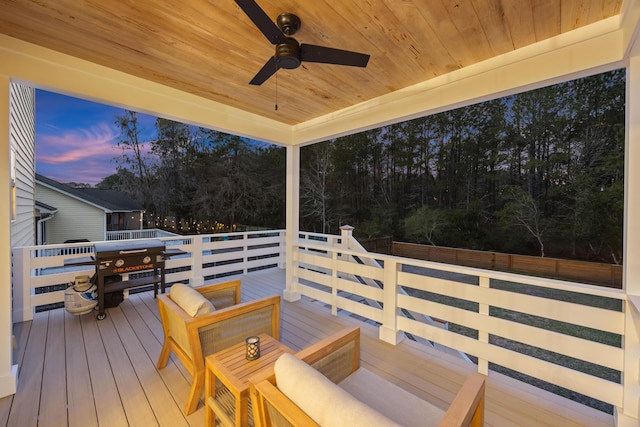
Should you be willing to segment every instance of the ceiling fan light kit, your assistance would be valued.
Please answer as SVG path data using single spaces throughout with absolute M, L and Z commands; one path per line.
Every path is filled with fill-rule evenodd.
M 253 85 L 260 85 L 277 72 L 277 68 L 293 69 L 298 68 L 302 62 L 312 62 L 351 66 L 366 67 L 369 59 L 370 55 L 356 52 L 308 44 L 299 44 L 297 40 L 292 37 L 301 27 L 301 19 L 293 13 L 282 13 L 276 18 L 277 25 L 272 21 L 254 0 L 235 0 L 238 5 L 275 48 L 274 56 L 270 58 L 249 83 Z

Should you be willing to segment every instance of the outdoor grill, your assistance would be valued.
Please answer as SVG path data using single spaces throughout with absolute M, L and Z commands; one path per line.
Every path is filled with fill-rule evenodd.
M 94 256 L 89 259 L 85 258 L 69 260 L 65 265 L 94 265 L 96 269 L 95 281 L 97 286 L 98 302 L 98 321 L 106 318 L 105 309 L 105 295 L 109 293 L 120 292 L 126 289 L 153 284 L 154 288 L 154 298 L 158 293 L 158 288 L 163 294 L 165 290 L 165 260 L 174 255 L 184 254 L 179 250 L 167 250 L 164 243 L 157 239 L 141 239 L 139 240 L 100 242 L 94 243 Z M 141 276 L 133 279 L 128 279 L 131 274 L 141 274 Z
M 156 239 L 146 240 L 128 241 L 124 243 L 121 241 L 101 242 L 95 243 L 94 247 L 96 263 L 98 267 L 98 278 L 103 278 L 110 276 L 143 272 L 159 268 L 160 264 L 164 264 L 165 243 Z

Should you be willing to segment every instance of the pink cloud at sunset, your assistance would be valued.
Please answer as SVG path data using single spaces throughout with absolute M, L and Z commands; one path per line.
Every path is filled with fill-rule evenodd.
M 117 146 L 121 131 L 115 123 L 116 116 L 123 114 L 123 109 L 44 91 L 36 91 L 36 172 L 62 183 L 74 182 L 94 185 L 116 172 L 117 163 L 115 159 L 123 153 Z M 141 135 L 142 140 L 153 138 L 155 117 L 139 115 L 139 125 L 145 136 Z
M 116 144 L 119 136 L 106 123 L 102 123 L 95 127 L 90 129 L 67 130 L 61 135 L 44 135 L 38 139 L 37 161 L 48 164 L 57 164 L 84 160 L 88 158 L 92 158 L 96 156 L 105 156 L 110 159 L 117 154 Z

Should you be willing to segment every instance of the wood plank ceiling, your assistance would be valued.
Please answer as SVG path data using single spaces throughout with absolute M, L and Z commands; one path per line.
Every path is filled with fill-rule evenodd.
M 618 14 L 623 0 L 354 0 L 346 1 L 256 0 L 273 21 L 282 12 L 293 12 L 301 18 L 302 26 L 294 37 L 300 42 L 368 53 L 371 57 L 367 69 L 305 62 L 295 70 L 281 70 L 259 87 L 247 84 L 274 53 L 274 48 L 233 0 L 194 0 L 179 2 L 172 0 L 55 0 L 0 0 L 0 33 L 191 93 L 291 125 L 300 123 L 397 90 Z

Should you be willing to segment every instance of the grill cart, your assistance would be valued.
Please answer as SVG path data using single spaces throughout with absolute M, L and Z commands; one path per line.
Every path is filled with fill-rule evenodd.
M 97 319 L 102 320 L 106 317 L 105 308 L 105 294 L 150 284 L 154 284 L 154 298 L 158 293 L 158 288 L 163 294 L 165 290 L 165 260 L 171 256 L 185 254 L 180 250 L 167 250 L 164 243 L 157 239 L 142 239 L 138 240 L 100 242 L 94 243 L 94 257 L 68 260 L 64 265 L 94 265 L 96 269 L 95 279 L 97 284 L 98 302 L 98 312 Z M 138 278 L 127 280 L 129 274 L 147 273 Z

